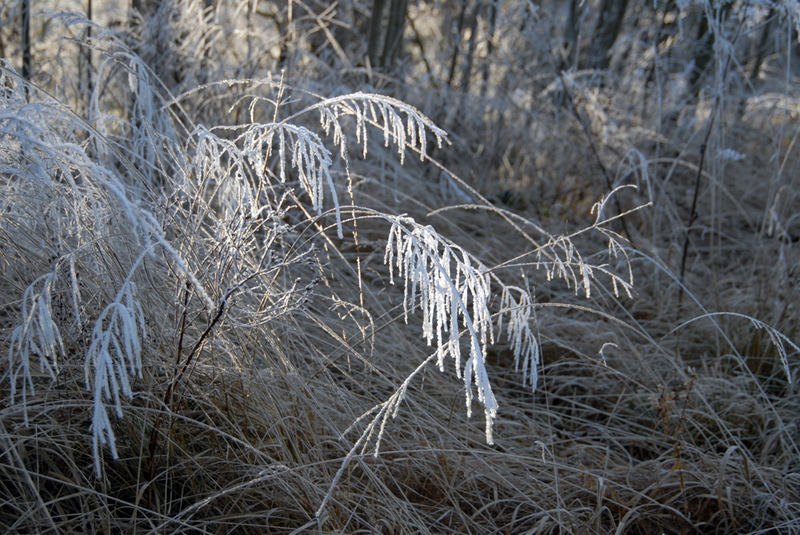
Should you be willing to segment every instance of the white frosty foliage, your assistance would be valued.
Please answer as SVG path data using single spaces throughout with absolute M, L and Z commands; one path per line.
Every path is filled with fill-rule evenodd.
M 56 280 L 56 272 L 51 272 L 38 278 L 27 287 L 23 295 L 21 309 L 22 323 L 13 330 L 9 343 L 10 397 L 13 405 L 17 392 L 18 384 L 23 407 L 27 407 L 27 397 L 35 394 L 33 378 L 34 374 L 31 368 L 31 358 L 38 358 L 38 365 L 41 371 L 47 374 L 54 381 L 58 373 L 58 355 L 65 353 L 61 336 L 58 328 L 52 317 L 52 287 Z M 27 410 L 24 415 L 27 426 Z
M 453 358 L 457 374 L 465 383 L 467 413 L 471 416 L 472 388 L 476 388 L 479 402 L 483 403 L 486 420 L 486 441 L 492 444 L 492 423 L 497 411 L 497 403 L 491 387 L 485 365 L 485 344 L 494 342 L 489 308 L 490 292 L 490 280 L 485 267 L 471 257 L 461 248 L 444 240 L 432 227 L 419 225 L 409 217 L 393 218 L 385 253 L 385 261 L 389 266 L 393 284 L 395 268 L 405 282 L 404 299 L 404 313 L 407 321 L 409 311 L 418 308 L 422 311 L 423 335 L 428 345 L 436 344 L 436 359 L 440 370 L 444 371 L 444 360 L 447 353 Z M 469 355 L 462 368 L 460 325 L 466 330 L 469 346 Z
M 302 126 L 284 123 L 251 124 L 242 136 L 243 146 L 242 154 L 250 160 L 261 179 L 268 182 L 269 178 L 266 172 L 272 152 L 273 143 L 277 142 L 278 158 L 278 176 L 281 183 L 286 183 L 288 176 L 287 171 L 295 171 L 301 187 L 309 197 L 313 210 L 318 214 L 322 213 L 324 185 L 329 188 L 337 217 L 337 233 L 342 237 L 339 203 L 331 172 L 333 162 L 331 152 L 316 133 Z
M 196 143 L 192 165 L 194 178 L 200 184 L 202 197 L 208 202 L 216 200 L 222 209 L 225 220 L 244 210 L 250 217 L 257 217 L 274 207 L 268 202 L 274 186 L 268 171 L 273 153 L 277 152 L 277 173 L 280 183 L 291 185 L 291 173 L 296 173 L 297 181 L 310 200 L 313 211 L 318 215 L 322 213 L 325 187 L 330 191 L 336 217 L 338 235 L 342 236 L 338 195 L 331 175 L 332 155 L 318 135 L 305 127 L 283 123 L 253 123 L 233 140 L 223 139 L 201 125 L 193 133 Z
M 428 118 L 412 106 L 393 98 L 382 95 L 357 92 L 327 99 L 312 107 L 320 112 L 320 122 L 327 135 L 333 135 L 334 143 L 340 146 L 343 157 L 345 153 L 345 139 L 339 119 L 344 116 L 353 116 L 356 121 L 356 141 L 362 145 L 362 155 L 366 157 L 368 149 L 367 125 L 371 125 L 383 130 L 384 147 L 393 142 L 403 164 L 406 148 L 419 152 L 420 160 L 425 159 L 427 148 L 427 130 L 434 135 L 438 148 L 446 137 L 446 132 L 437 126 Z
M 227 220 L 243 210 L 254 217 L 259 215 L 258 203 L 252 187 L 246 177 L 246 171 L 238 149 L 233 142 L 219 137 L 201 125 L 192 135 L 197 139 L 193 158 L 191 162 L 194 176 L 185 185 L 197 183 L 201 190 L 202 198 L 209 202 L 217 200 L 221 206 L 223 218 Z
M 591 280 L 593 276 L 593 269 L 583 261 L 580 253 L 568 236 L 552 236 L 545 245 L 537 251 L 537 268 L 544 268 L 547 280 L 551 281 L 557 278 L 564 280 L 569 286 L 573 287 L 576 294 L 583 288 L 586 298 L 591 297 Z M 549 253 L 547 257 L 544 256 Z
M 738 161 L 744 160 L 746 157 L 745 155 L 735 150 L 729 148 L 719 149 L 718 155 L 721 160 Z
M 464 379 L 467 411 L 471 416 L 472 388 L 476 389 L 479 402 L 483 404 L 486 420 L 486 441 L 493 444 L 492 425 L 498 407 L 488 376 L 485 357 L 487 344 L 495 344 L 491 310 L 493 284 L 500 288 L 500 309 L 496 314 L 498 333 L 506 332 L 509 348 L 514 356 L 516 370 L 523 372 L 523 380 L 535 390 L 538 380 L 538 368 L 540 360 L 539 345 L 531 326 L 533 322 L 533 299 L 529 289 L 506 285 L 482 264 L 463 249 L 442 237 L 430 226 L 422 226 L 409 217 L 386 217 L 392 224 L 387 241 L 384 260 L 389 267 L 390 283 L 394 284 L 395 276 L 402 277 L 404 284 L 404 316 L 407 322 L 409 312 L 419 309 L 422 313 L 423 337 L 429 345 L 435 345 L 434 357 L 440 370 L 444 372 L 444 361 L 448 354 L 452 357 L 458 377 Z M 469 355 L 463 366 L 461 352 L 462 328 L 469 345 Z M 391 413 L 396 414 L 397 408 L 405 393 L 408 379 L 391 404 Z M 379 442 L 383 427 L 377 436 Z M 588 265 L 582 271 L 589 272 Z
M 438 147 L 446 137 L 446 133 L 415 108 L 390 97 L 359 92 L 323 100 L 281 122 L 248 124 L 233 140 L 224 139 L 203 126 L 196 128 L 192 135 L 196 140 L 192 169 L 195 176 L 203 186 L 203 197 L 208 200 L 217 199 L 225 214 L 231 214 L 246 207 L 254 217 L 267 208 L 263 203 L 269 200 L 269 195 L 259 197 L 259 192 L 273 189 L 270 170 L 274 166 L 279 183 L 291 186 L 295 178 L 309 199 L 313 210 L 318 216 L 323 210 L 325 188 L 330 192 L 337 225 L 337 234 L 342 238 L 342 229 L 340 207 L 336 186 L 332 178 L 333 154 L 318 134 L 306 127 L 290 122 L 305 113 L 315 111 L 319 112 L 321 128 L 332 140 L 345 164 L 345 173 L 349 180 L 347 141 L 340 122 L 343 117 L 355 118 L 356 141 L 362 145 L 363 156 L 367 155 L 368 125 L 382 130 L 385 145 L 394 144 L 402 163 L 406 149 L 417 151 L 423 160 L 427 154 L 428 132 L 432 133 Z M 240 130 L 234 127 L 225 130 Z
M 621 288 L 630 299 L 633 286 L 633 274 L 625 247 L 620 243 L 621 239 L 617 233 L 607 228 L 606 224 L 619 216 L 607 220 L 604 215 L 605 207 L 616 192 L 628 186 L 619 186 L 596 202 L 590 211 L 595 217 L 595 222 L 590 226 L 570 235 L 550 236 L 547 242 L 536 250 L 536 269 L 544 268 L 547 280 L 562 279 L 578 295 L 581 289 L 587 299 L 591 297 L 592 283 L 598 279 L 598 275 L 605 275 L 611 281 L 614 295 L 619 297 Z M 626 277 L 619 276 L 608 264 L 591 264 L 587 262 L 573 242 L 573 238 L 589 230 L 595 230 L 605 236 L 608 240 L 607 252 L 609 257 L 614 259 L 622 257 L 627 268 Z
M 177 148 L 174 141 L 177 137 L 172 120 L 167 110 L 161 103 L 160 83 L 157 77 L 139 56 L 123 48 L 109 53 L 98 68 L 97 77 L 98 84 L 107 83 L 114 77 L 121 66 L 127 74 L 126 88 L 130 93 L 130 117 L 126 124 L 129 129 L 130 155 L 136 163 L 139 172 L 147 184 L 151 185 L 159 180 L 164 163 L 164 154 L 170 154 L 172 158 L 178 158 L 181 153 Z M 90 110 L 90 119 L 103 136 L 93 136 L 92 140 L 96 147 L 99 156 L 107 157 L 109 148 L 105 136 L 116 130 L 120 120 L 115 114 L 104 111 L 98 99 L 98 91 L 92 95 L 92 104 Z
M 504 314 L 508 315 L 506 329 L 510 348 L 514 356 L 515 370 L 523 372 L 523 382 L 528 382 L 534 391 L 538 382 L 538 368 L 540 357 L 538 342 L 531 328 L 533 305 L 531 295 L 529 291 L 513 286 L 503 286 L 501 294 L 501 310 L 498 316 L 498 332 L 502 332 Z
M 142 364 L 141 355 L 141 338 L 145 332 L 144 316 L 140 305 L 136 297 L 136 287 L 133 281 L 127 279 L 120 289 L 114 301 L 107 306 L 95 322 L 85 364 L 85 379 L 87 389 L 93 392 L 93 414 L 91 427 L 93 452 L 96 473 L 99 477 L 101 472 L 100 457 L 101 446 L 108 445 L 114 460 L 118 457 L 115 442 L 115 438 L 106 408 L 106 401 L 113 401 L 117 417 L 122 417 L 121 395 L 132 399 L 133 393 L 129 377 L 141 377 Z
M 527 289 L 505 285 L 482 264 L 463 249 L 440 236 L 433 227 L 420 225 L 409 217 L 380 214 L 391 226 L 385 250 L 384 262 L 389 266 L 390 283 L 394 284 L 395 274 L 404 280 L 404 316 L 407 322 L 409 313 L 419 308 L 422 312 L 423 336 L 429 344 L 437 347 L 401 384 L 388 400 L 375 406 L 353 422 L 344 433 L 348 433 L 364 420 L 373 417 L 345 457 L 316 513 L 320 517 L 346 467 L 359 449 L 365 453 L 374 437 L 374 452 L 377 456 L 388 419 L 396 417 L 412 380 L 431 362 L 436 361 L 440 370 L 444 372 L 444 360 L 448 353 L 453 358 L 457 375 L 464 380 L 467 412 L 470 417 L 473 386 L 477 391 L 479 400 L 484 406 L 487 442 L 493 445 L 492 426 L 498 407 L 487 373 L 485 356 L 487 343 L 495 343 L 489 306 L 492 300 L 491 287 L 493 282 L 501 288 L 500 310 L 497 314 L 498 333 L 505 327 L 517 370 L 522 369 L 524 380 L 536 389 L 540 354 L 538 343 L 530 327 L 533 316 L 532 297 Z M 469 357 L 461 368 L 461 328 L 469 340 Z

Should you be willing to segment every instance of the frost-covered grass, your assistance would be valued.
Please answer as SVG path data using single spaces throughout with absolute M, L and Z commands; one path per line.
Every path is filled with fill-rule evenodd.
M 280 76 L 261 70 L 252 50 L 273 37 L 254 35 L 247 11 L 185 0 L 162 5 L 149 22 L 123 31 L 95 26 L 87 46 L 95 57 L 91 94 L 69 62 L 50 60 L 30 85 L 5 61 L 0 82 L 0 287 L 3 303 L 0 426 L 0 530 L 4 532 L 229 532 L 576 533 L 795 532 L 800 512 L 797 373 L 798 339 L 796 127 L 788 119 L 798 100 L 787 90 L 772 109 L 768 99 L 749 99 L 742 115 L 724 105 L 731 88 L 719 79 L 673 139 L 658 128 L 670 115 L 637 108 L 638 93 L 596 84 L 589 73 L 562 72 L 541 93 L 549 100 L 504 104 L 498 92 L 392 85 L 419 108 L 370 87 L 344 91 L 350 72 L 336 79 L 308 51 L 303 23 L 319 29 L 325 20 L 299 17 L 282 44 L 288 68 Z M 86 23 L 78 15 L 39 14 L 80 41 Z M 720 77 L 731 49 L 715 49 Z M 497 58 L 511 52 L 512 37 L 497 42 Z M 542 29 L 556 10 L 539 15 L 530 31 Z M 666 107 L 674 81 L 656 87 Z M 225 47 L 234 34 L 248 44 Z

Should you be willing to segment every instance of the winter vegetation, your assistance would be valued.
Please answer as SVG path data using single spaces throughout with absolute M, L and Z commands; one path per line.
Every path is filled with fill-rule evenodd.
M 800 533 L 800 157 L 800 4 L 792 0 L 542 0 L 249 0 L 0 1 L 0 450 L 0 533 L 617 533 Z

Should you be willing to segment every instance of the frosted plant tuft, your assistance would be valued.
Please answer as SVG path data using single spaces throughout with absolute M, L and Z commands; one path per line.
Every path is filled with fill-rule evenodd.
M 28 394 L 35 395 L 34 372 L 31 367 L 31 359 L 38 359 L 39 370 L 55 381 L 59 371 L 58 356 L 65 354 L 64 345 L 58 327 L 53 319 L 52 302 L 52 288 L 57 279 L 55 270 L 36 279 L 24 291 L 21 308 L 22 323 L 13 330 L 10 338 L 8 355 L 10 374 L 10 400 L 13 405 L 18 389 L 23 407 L 27 407 Z M 27 411 L 25 411 L 25 424 L 27 425 Z
M 92 438 L 93 454 L 96 472 L 99 478 L 101 473 L 100 448 L 107 444 L 114 459 L 118 457 L 114 435 L 105 405 L 106 401 L 112 401 L 117 417 L 122 417 L 121 395 L 132 399 L 131 377 L 141 377 L 142 365 L 141 355 L 142 351 L 141 340 L 145 327 L 143 311 L 137 299 L 135 283 L 129 278 L 122 285 L 114 301 L 107 306 L 95 321 L 85 363 L 85 376 L 86 386 L 93 394 Z

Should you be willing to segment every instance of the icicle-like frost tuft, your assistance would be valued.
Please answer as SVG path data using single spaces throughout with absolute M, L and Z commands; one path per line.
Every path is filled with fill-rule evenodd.
M 538 368 L 540 360 L 539 344 L 530 326 L 532 321 L 533 305 L 529 291 L 513 286 L 503 286 L 501 294 L 501 310 L 498 316 L 498 331 L 502 331 L 504 315 L 508 316 L 506 330 L 511 350 L 514 356 L 515 371 L 523 373 L 523 383 L 527 382 L 534 391 L 538 383 Z
M 486 441 L 493 444 L 491 429 L 497 410 L 497 402 L 492 390 L 485 364 L 486 344 L 494 341 L 489 302 L 491 297 L 489 276 L 485 266 L 473 259 L 461 248 L 445 240 L 430 226 L 421 226 L 409 217 L 391 218 L 392 225 L 387 242 L 384 260 L 389 266 L 393 282 L 395 269 L 404 280 L 404 309 L 407 321 L 409 311 L 420 309 L 422 313 L 423 337 L 429 345 L 436 343 L 436 360 L 440 370 L 444 370 L 445 355 L 449 354 L 453 359 L 457 376 L 464 379 L 467 411 L 471 416 L 472 388 L 476 389 L 479 402 L 483 405 L 487 423 Z M 469 354 L 462 368 L 460 325 L 466 330 L 469 346 Z
M 446 132 L 437 126 L 417 109 L 401 101 L 384 95 L 358 92 L 324 100 L 313 107 L 319 110 L 321 126 L 328 135 L 333 135 L 334 143 L 340 146 L 343 156 L 345 148 L 345 139 L 339 119 L 344 116 L 353 116 L 356 122 L 356 141 L 361 144 L 363 157 L 367 156 L 368 146 L 367 125 L 373 125 L 383 132 L 384 146 L 388 147 L 393 141 L 402 164 L 404 162 L 405 150 L 409 148 L 419 153 L 420 160 L 424 160 L 427 153 L 427 134 L 429 130 L 434 135 L 438 148 L 447 139 Z
M 287 169 L 296 171 L 300 185 L 309 197 L 313 210 L 319 215 L 322 211 L 324 186 L 327 186 L 331 195 L 337 219 L 337 230 L 341 238 L 341 220 L 338 197 L 331 173 L 333 163 L 331 151 L 327 148 L 317 134 L 302 126 L 284 123 L 252 124 L 241 137 L 243 142 L 242 156 L 247 158 L 257 171 L 259 179 L 269 183 L 269 177 L 265 171 L 268 165 L 268 156 L 272 154 L 273 143 L 277 141 L 279 178 L 282 183 L 287 181 Z
M 136 297 L 136 285 L 130 278 L 124 282 L 114 301 L 107 306 L 95 321 L 90 345 L 86 356 L 85 367 L 85 379 L 87 389 L 93 392 L 93 413 L 91 426 L 93 454 L 96 472 L 99 478 L 101 471 L 101 447 L 107 444 L 114 459 L 118 457 L 115 442 L 115 438 L 106 408 L 106 401 L 113 401 L 117 417 L 122 417 L 121 395 L 132 399 L 131 377 L 141 377 L 142 364 L 141 357 L 141 341 L 145 327 L 143 311 Z
M 52 317 L 52 288 L 56 280 L 56 272 L 54 271 L 38 278 L 27 287 L 23 295 L 21 310 L 22 323 L 15 328 L 10 338 L 8 355 L 10 375 L 10 400 L 13 405 L 18 389 L 23 408 L 27 407 L 28 394 L 34 395 L 35 391 L 33 379 L 34 373 L 31 368 L 31 359 L 38 359 L 38 365 L 41 371 L 47 374 L 54 382 L 58 374 L 58 355 L 65 353 L 63 342 L 58 328 Z M 25 410 L 24 417 L 27 426 L 27 410 Z
M 404 280 L 404 316 L 407 323 L 409 313 L 419 309 L 422 313 L 422 335 L 429 346 L 435 345 L 434 358 L 440 370 L 444 371 L 445 357 L 449 354 L 453 360 L 457 376 L 464 380 L 467 411 L 471 416 L 472 388 L 476 389 L 479 402 L 483 404 L 486 418 L 486 441 L 492 444 L 492 423 L 497 413 L 497 403 L 493 393 L 487 371 L 485 358 L 487 345 L 495 343 L 490 307 L 493 283 L 501 289 L 500 302 L 501 309 L 497 314 L 497 329 L 500 333 L 505 330 L 515 361 L 516 371 L 522 371 L 524 380 L 535 390 L 538 380 L 538 368 L 540 360 L 539 345 L 531 327 L 533 320 L 533 299 L 528 289 L 505 285 L 497 276 L 492 276 L 484 265 L 460 247 L 440 236 L 432 227 L 418 224 L 412 218 L 383 216 L 391 223 L 383 260 L 389 267 L 390 283 L 394 284 L 396 275 Z M 469 343 L 469 353 L 466 362 L 462 365 L 461 342 L 461 328 Z M 406 391 L 403 387 L 392 405 L 394 414 Z

